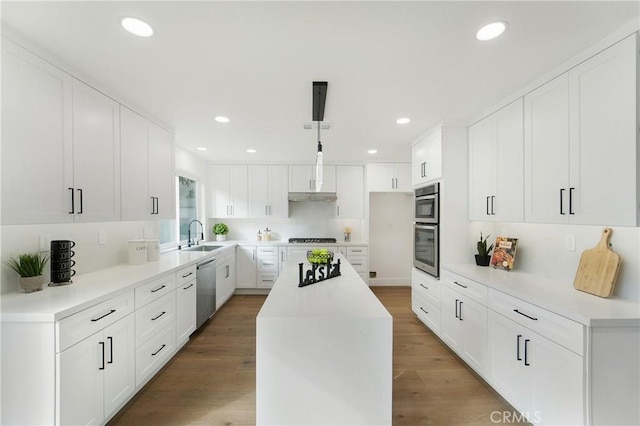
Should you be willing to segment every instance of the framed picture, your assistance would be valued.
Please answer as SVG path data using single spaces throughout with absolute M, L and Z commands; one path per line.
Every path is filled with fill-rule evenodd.
M 503 269 L 508 271 L 513 269 L 515 258 L 518 238 L 497 237 L 494 248 L 493 254 L 490 263 L 493 267 Z

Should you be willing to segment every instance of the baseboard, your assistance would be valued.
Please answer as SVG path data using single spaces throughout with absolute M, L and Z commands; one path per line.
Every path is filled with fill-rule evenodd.
M 407 277 L 408 278 L 369 278 L 369 286 L 411 286 L 411 279 Z

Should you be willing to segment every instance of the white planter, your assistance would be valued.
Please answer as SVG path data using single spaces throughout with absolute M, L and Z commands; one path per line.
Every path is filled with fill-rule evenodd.
M 225 241 L 226 239 L 226 235 L 218 234 L 216 236 L 216 241 Z

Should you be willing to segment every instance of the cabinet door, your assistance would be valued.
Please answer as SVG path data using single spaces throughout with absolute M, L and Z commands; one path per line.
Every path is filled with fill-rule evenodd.
M 487 308 L 479 303 L 466 297 L 461 299 L 458 305 L 458 311 L 460 319 L 462 323 L 462 348 L 463 356 L 470 366 L 479 373 L 484 374 L 487 362 Z
M 428 153 L 428 149 L 425 139 L 412 147 L 412 185 L 418 185 L 422 183 L 426 180 L 425 170 Z
M 411 163 L 397 163 L 396 166 L 396 175 L 395 173 L 396 181 L 396 191 L 405 192 L 413 192 L 413 189 L 411 179 Z
M 105 418 L 109 417 L 114 411 L 124 404 L 135 391 L 135 326 L 134 315 L 131 314 L 104 329 L 105 358 L 104 391 L 104 414 Z
M 333 193 L 337 191 L 337 187 L 336 166 L 328 165 L 323 165 L 323 182 L 321 188 L 318 192 Z M 316 174 L 316 166 L 311 166 L 313 174 L 313 178 L 312 179 L 315 186 Z
M 213 211 L 213 217 L 220 218 L 224 218 L 231 217 L 231 206 L 232 200 L 230 190 L 230 166 L 226 165 L 215 165 L 209 167 L 209 177 L 211 192 L 211 199 L 213 202 L 212 213 Z
M 156 197 L 154 219 L 175 219 L 175 199 L 174 154 L 173 136 L 169 132 L 150 122 L 149 123 L 149 197 Z
M 284 165 L 278 165 L 276 166 L 269 166 L 269 209 L 268 207 L 269 216 L 279 218 L 288 218 L 288 167 Z
M 73 187 L 72 126 L 72 77 L 4 38 L 2 44 L 2 198 L 8 201 L 2 202 L 2 224 L 62 223 L 72 221 L 70 187 Z
M 431 181 L 442 177 L 442 130 L 438 129 L 428 136 L 425 142 L 427 150 L 426 151 L 426 162 L 424 172 L 424 181 Z
M 490 116 L 469 127 L 469 219 L 487 221 L 492 219 L 491 206 L 492 198 L 495 194 L 496 158 L 496 139 L 495 116 Z
M 256 288 L 256 246 L 238 246 L 236 253 L 236 288 Z
M 286 263 L 287 259 L 287 247 L 285 246 L 281 246 L 278 248 L 279 262 L 279 271 L 282 271 L 285 263 Z
M 249 216 L 257 218 L 266 217 L 269 215 L 269 166 L 263 165 L 248 165 L 249 181 L 249 197 L 250 201 L 249 206 Z
M 492 213 L 497 221 L 506 222 L 523 222 L 523 206 L 524 174 L 523 170 L 524 130 L 523 99 L 520 98 L 502 109 L 496 113 L 496 157 L 493 163 L 495 176 L 493 207 Z
M 394 178 L 396 177 L 394 172 L 395 164 L 391 163 L 370 163 L 366 165 L 367 175 L 367 192 L 390 192 L 395 190 L 395 183 Z
M 441 296 L 441 338 L 453 349 L 457 352 L 460 352 L 462 347 L 462 322 L 459 318 L 459 307 L 460 295 L 457 293 L 444 286 L 443 285 Z
M 569 91 L 567 74 L 563 74 L 528 94 L 524 97 L 525 123 L 524 177 L 525 207 L 525 222 L 550 223 L 567 223 L 569 215 L 568 194 L 569 184 Z
M 147 121 L 141 116 L 125 107 L 121 107 L 120 115 L 121 123 L 121 178 L 123 183 L 122 188 L 122 220 L 132 221 L 150 219 L 153 211 L 153 204 L 149 194 L 148 133 Z
M 248 166 L 244 165 L 234 165 L 230 167 L 230 186 L 231 208 L 231 216 L 235 218 L 245 218 L 249 216 L 248 193 Z
M 289 165 L 288 188 L 289 192 L 305 192 L 314 191 L 315 187 L 313 183 L 313 175 L 312 166 L 308 165 Z
M 177 346 L 179 347 L 189 339 L 190 334 L 196 330 L 196 322 L 197 284 L 195 280 L 193 280 L 178 287 L 176 291 L 176 316 L 177 318 L 176 323 L 177 329 L 176 334 L 177 340 Z
M 58 365 L 56 377 L 58 401 L 57 424 L 64 425 L 78 425 L 101 424 L 104 418 L 104 373 L 106 366 L 105 351 L 102 331 L 85 339 L 56 355 Z
M 636 226 L 638 213 L 637 192 L 638 181 L 637 166 L 637 81 L 636 64 L 638 57 L 636 46 L 636 35 L 634 34 L 569 71 L 570 113 L 570 179 L 572 192 L 570 221 L 575 224 Z
M 75 200 L 75 220 L 83 222 L 115 221 L 120 219 L 120 117 L 119 104 L 96 90 L 74 79 L 73 84 L 73 153 Z
M 342 218 L 362 218 L 364 209 L 364 179 L 362 166 L 337 166 L 337 192 L 336 215 Z

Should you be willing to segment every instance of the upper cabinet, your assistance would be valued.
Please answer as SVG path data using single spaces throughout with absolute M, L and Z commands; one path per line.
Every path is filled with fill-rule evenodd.
M 248 165 L 249 179 L 249 201 L 250 199 L 249 211 L 250 217 L 265 217 L 288 218 L 288 167 L 285 165 Z
M 289 165 L 289 192 L 306 192 L 315 191 L 316 171 L 316 167 L 311 165 Z M 336 166 L 324 165 L 323 168 L 323 180 L 320 192 L 326 192 L 331 193 L 336 192 Z
M 129 109 L 121 107 L 122 168 L 122 181 L 125 183 L 122 188 L 122 220 L 172 219 L 175 215 L 173 181 L 174 177 L 173 154 L 174 150 L 172 135 Z
M 411 163 L 368 163 L 366 167 L 367 173 L 367 192 L 412 192 L 411 171 Z
M 523 100 L 520 98 L 500 110 L 469 127 L 469 220 L 516 222 L 523 222 L 523 172 L 522 168 L 524 127 L 523 120 Z
M 362 166 L 336 166 L 337 186 L 336 216 L 343 218 L 362 218 L 364 214 L 364 175 Z
M 636 226 L 638 222 L 638 200 L 637 101 L 638 97 L 636 36 L 635 33 L 525 96 L 525 222 Z
M 412 151 L 412 181 L 413 185 L 419 185 L 442 177 L 442 127 L 437 128 L 422 140 L 414 145 Z
M 248 193 L 248 165 L 213 165 L 209 167 L 210 189 L 211 199 L 213 204 L 212 209 L 212 217 L 221 218 L 245 218 L 249 216 Z

